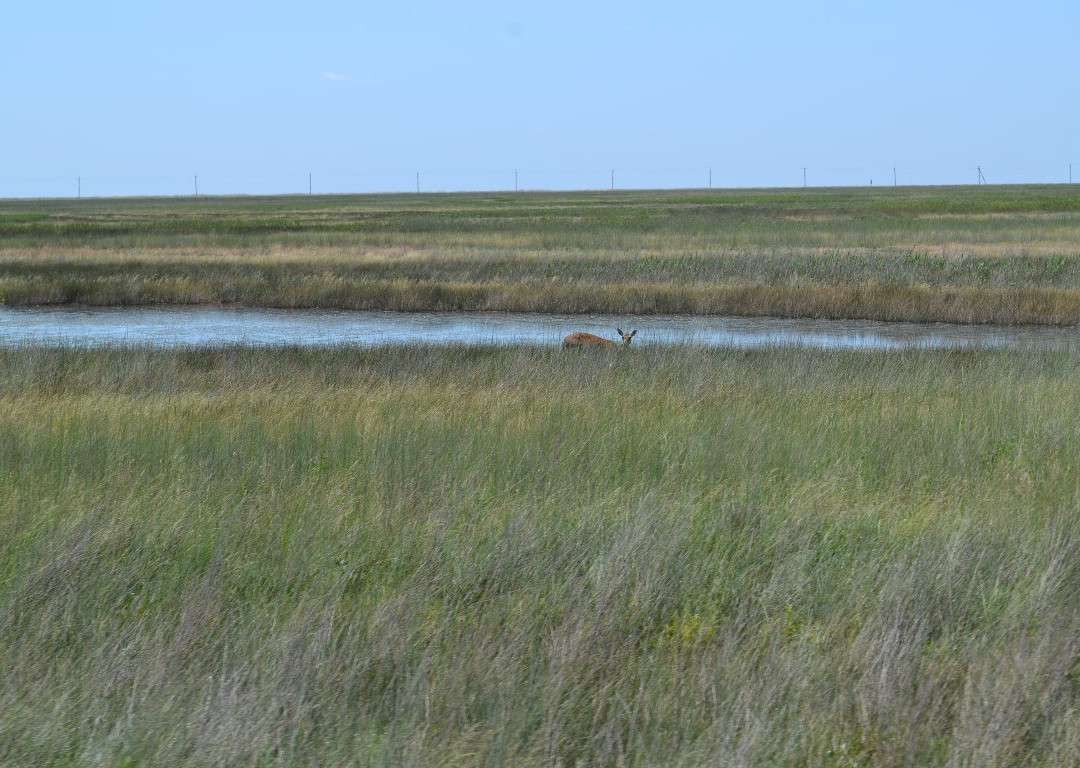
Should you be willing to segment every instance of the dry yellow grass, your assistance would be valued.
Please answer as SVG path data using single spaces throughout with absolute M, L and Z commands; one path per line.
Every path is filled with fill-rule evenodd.
M 499 310 L 543 312 L 672 312 L 995 323 L 1078 323 L 1076 290 L 1080 290 L 1080 194 L 1067 187 L 778 193 L 748 192 L 385 197 L 129 201 L 0 203 L 0 301 L 12 305 L 49 303 L 134 304 L 215 302 L 288 307 Z

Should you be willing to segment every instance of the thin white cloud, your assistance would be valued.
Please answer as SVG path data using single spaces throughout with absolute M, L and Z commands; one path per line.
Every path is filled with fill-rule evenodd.
M 339 82 L 346 81 L 348 77 L 328 69 L 323 71 L 322 76 L 321 74 L 322 79 L 330 81 Z

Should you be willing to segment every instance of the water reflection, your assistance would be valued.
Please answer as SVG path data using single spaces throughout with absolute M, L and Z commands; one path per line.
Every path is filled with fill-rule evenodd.
M 550 315 L 501 313 L 411 313 L 185 307 L 181 308 L 0 308 L 0 346 L 35 344 L 78 346 L 147 344 L 160 347 L 195 345 L 325 345 L 348 344 L 367 346 L 410 343 L 437 344 L 455 343 L 557 345 L 568 331 L 584 330 L 614 339 L 616 327 L 640 329 L 633 346 L 675 343 L 722 347 L 792 346 L 837 349 L 1057 348 L 1075 345 L 1079 333 L 1073 328 L 976 326 L 861 321 L 837 321 L 734 317 Z

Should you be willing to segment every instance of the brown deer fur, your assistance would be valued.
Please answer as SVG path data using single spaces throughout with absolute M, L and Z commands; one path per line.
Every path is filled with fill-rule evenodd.
M 563 348 L 624 348 L 629 346 L 632 338 L 636 335 L 637 329 L 627 334 L 617 328 L 618 333 L 622 340 L 620 343 L 586 332 L 575 332 L 566 336 L 563 341 Z

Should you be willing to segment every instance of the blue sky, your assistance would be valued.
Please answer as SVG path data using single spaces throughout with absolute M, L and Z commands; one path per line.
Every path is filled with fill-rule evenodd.
M 973 183 L 979 164 L 989 182 L 1067 182 L 1070 162 L 1080 183 L 1080 2 L 787 2 L 606 2 L 340 2 L 335 0 L 206 2 L 0 0 L 0 196 L 73 196 L 80 175 L 83 195 L 190 194 L 197 174 L 202 193 L 306 193 L 310 177 L 315 192 L 414 190 L 418 170 L 423 190 L 513 188 L 515 169 L 521 188 L 607 188 L 614 168 L 618 187 L 684 187 L 713 186 L 801 186 L 804 166 L 810 185 L 892 184 L 895 166 L 900 183 Z

